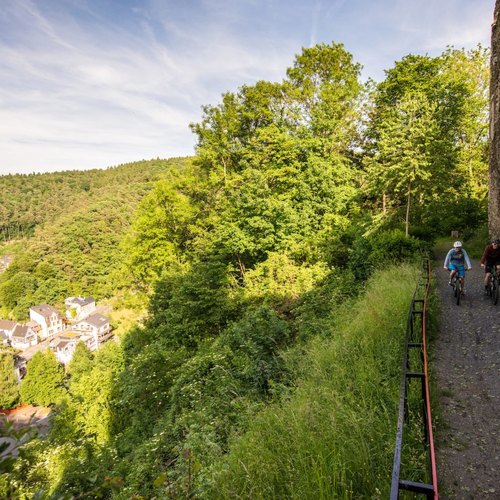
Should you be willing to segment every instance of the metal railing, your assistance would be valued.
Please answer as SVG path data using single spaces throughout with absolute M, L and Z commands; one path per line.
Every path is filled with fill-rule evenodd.
M 399 409 L 390 498 L 394 500 L 398 500 L 401 490 L 417 493 L 436 500 L 438 499 L 437 477 L 433 437 L 428 378 L 426 340 L 426 317 L 427 301 L 430 284 L 430 263 L 429 258 L 424 258 L 422 265 L 422 276 L 416 288 L 411 302 L 405 339 Z M 409 398 L 411 390 L 412 395 L 419 390 L 420 402 L 420 415 L 423 427 L 423 444 L 426 457 L 426 477 L 431 481 L 425 482 L 417 482 L 401 478 L 401 469 L 404 429 L 410 424 Z

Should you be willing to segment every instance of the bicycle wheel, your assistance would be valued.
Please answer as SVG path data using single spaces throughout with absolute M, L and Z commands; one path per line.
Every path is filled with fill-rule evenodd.
M 460 305 L 461 296 L 462 290 L 461 280 L 459 279 L 458 278 L 455 282 L 455 292 L 456 302 L 457 306 Z
M 492 300 L 494 305 L 497 305 L 499 298 L 499 284 L 497 280 L 496 279 L 492 282 L 494 283 L 492 293 Z

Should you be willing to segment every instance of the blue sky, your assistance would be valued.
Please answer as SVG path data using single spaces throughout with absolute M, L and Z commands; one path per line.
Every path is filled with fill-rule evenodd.
M 41 172 L 74 169 L 102 168 L 136 160 L 190 155 L 194 153 L 195 138 L 188 125 L 201 119 L 201 105 L 218 104 L 222 93 L 259 80 L 281 81 L 301 48 L 320 43 L 342 43 L 364 67 L 363 79 L 370 77 L 380 82 L 394 62 L 409 53 L 437 55 L 449 46 L 471 48 L 479 44 L 489 46 L 494 0 L 84 0 L 0 0 L 0 174 Z

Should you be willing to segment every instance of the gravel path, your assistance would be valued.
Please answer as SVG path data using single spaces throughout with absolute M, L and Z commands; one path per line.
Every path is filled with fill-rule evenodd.
M 458 307 L 453 301 L 452 289 L 448 285 L 448 274 L 442 267 L 444 256 L 439 256 L 436 265 L 436 278 L 438 295 L 441 301 L 440 326 L 438 335 L 433 347 L 432 366 L 439 391 L 439 425 L 435 436 L 436 444 L 438 480 L 440 499 L 500 499 L 500 302 L 496 307 L 483 292 L 484 271 L 477 260 L 472 260 L 472 270 L 466 274 L 466 295 Z

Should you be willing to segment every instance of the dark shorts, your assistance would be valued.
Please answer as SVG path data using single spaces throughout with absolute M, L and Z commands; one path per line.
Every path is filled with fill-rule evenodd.
M 489 273 L 491 272 L 493 267 L 496 266 L 500 266 L 500 260 L 490 260 L 492 261 L 487 261 L 485 265 L 485 273 Z

